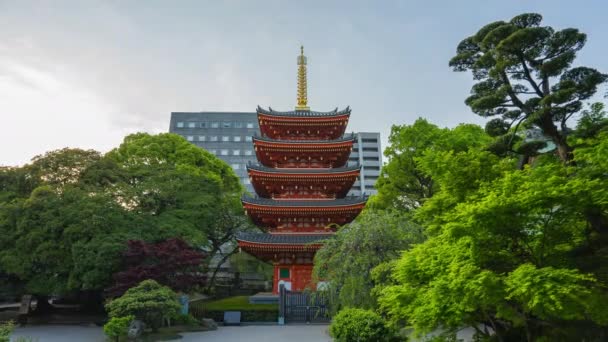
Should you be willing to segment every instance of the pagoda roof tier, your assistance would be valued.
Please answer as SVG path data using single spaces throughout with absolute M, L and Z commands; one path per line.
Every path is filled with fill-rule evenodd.
M 299 258 L 305 258 L 311 261 L 316 251 L 321 248 L 324 240 L 331 238 L 333 234 L 276 234 L 254 233 L 242 233 L 237 236 L 237 242 L 240 249 L 262 260 L 286 263 L 297 263 Z
M 249 164 L 247 168 L 250 180 L 257 194 L 262 197 L 279 199 L 290 198 L 296 199 L 299 198 L 316 198 L 321 199 L 344 198 L 360 174 L 361 165 L 337 168 L 271 168 L 260 165 Z
M 335 229 L 335 225 L 343 225 L 351 222 L 365 207 L 367 197 L 347 197 L 339 199 L 306 199 L 308 200 L 255 198 L 244 196 L 242 202 L 247 214 L 257 226 L 268 229 L 272 232 L 283 233 L 326 233 Z
M 333 236 L 333 234 L 281 234 L 257 233 L 245 232 L 237 234 L 237 241 L 260 244 L 283 245 L 306 245 L 318 243 Z
M 334 168 L 277 168 L 267 167 L 263 165 L 254 163 L 247 163 L 247 170 L 253 170 L 262 173 L 269 173 L 286 174 L 293 175 L 298 174 L 312 175 L 316 177 L 320 175 L 329 174 L 334 174 L 349 173 L 353 171 L 360 171 L 361 165 L 357 164 L 357 165 Z
M 288 199 L 284 200 L 279 200 L 257 197 L 252 197 L 245 195 L 241 199 L 244 204 L 249 204 L 254 206 L 274 208 L 281 210 L 282 209 L 290 209 L 295 208 L 301 210 L 307 210 L 308 208 L 312 208 L 321 210 L 328 209 L 349 208 L 355 206 L 365 205 L 368 196 L 349 196 L 341 199 L 321 200 L 292 200 Z
M 334 116 L 349 115 L 351 111 L 349 106 L 342 110 L 335 109 L 331 111 L 325 112 L 306 110 L 282 111 L 276 111 L 271 108 L 265 109 L 259 106 L 258 105 L 257 110 L 257 114 L 263 114 L 275 116 L 290 117 L 306 118 L 308 117 L 312 118 L 323 117 L 330 117 Z
M 330 140 L 277 140 L 266 137 L 254 136 L 253 141 L 254 147 L 258 161 L 262 164 L 269 167 L 290 168 L 322 168 L 341 167 L 345 165 L 351 152 L 355 139 L 355 134 L 349 134 L 338 139 Z
M 336 139 L 343 135 L 346 129 L 350 115 L 350 108 L 340 111 L 336 110 L 329 112 L 293 111 L 291 112 L 278 112 L 271 110 L 265 110 L 258 107 L 257 115 L 261 134 L 274 139 L 297 140 L 309 140 Z
M 252 137 L 255 144 L 256 141 L 268 143 L 277 146 L 286 146 L 291 147 L 303 145 L 304 146 L 310 145 L 323 147 L 327 145 L 328 146 L 332 146 L 340 143 L 349 142 L 353 142 L 356 138 L 355 133 L 349 133 L 341 136 L 335 139 L 330 140 L 326 139 L 310 140 L 306 139 L 306 140 L 279 139 L 273 139 L 273 138 L 256 135 Z

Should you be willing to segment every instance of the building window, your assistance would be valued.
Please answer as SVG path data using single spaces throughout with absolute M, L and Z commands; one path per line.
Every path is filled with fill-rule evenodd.
M 379 161 L 379 158 L 377 157 L 363 157 L 363 160 L 366 161 Z
M 366 184 L 365 189 L 370 189 L 371 190 L 375 189 L 374 186 L 375 185 L 367 185 Z
M 378 178 L 378 176 L 365 176 L 365 179 L 368 180 L 377 180 Z
M 241 140 L 241 136 L 234 136 L 233 139 L 234 142 L 240 142 Z
M 290 270 L 287 268 L 280 268 L 279 271 L 279 278 L 289 278 L 290 276 Z
M 235 122 L 234 125 L 235 128 L 241 128 L 243 127 L 243 123 L 241 122 Z
M 246 128 L 254 128 L 254 124 L 251 122 L 247 122 L 246 124 Z
M 380 170 L 380 167 L 378 166 L 364 166 L 364 169 L 367 170 Z
M 240 164 L 234 163 L 236 164 L 231 164 L 231 167 L 235 170 L 239 170 L 240 168 Z
M 219 122 L 211 122 L 211 128 L 219 128 Z
M 188 128 L 196 128 L 196 122 L 188 122 Z
M 228 142 L 230 141 L 230 137 L 228 136 L 222 136 L 222 142 Z
M 222 123 L 222 128 L 231 128 L 232 125 L 231 122 L 225 121 L 223 122 Z
M 202 135 L 199 135 L 198 137 L 198 141 L 206 141 L 206 136 Z
M 207 128 L 207 122 L 200 122 L 200 128 Z
M 252 142 L 252 136 L 246 136 L 245 139 L 246 142 Z
M 221 155 L 226 156 L 229 154 L 229 150 L 225 149 L 222 149 L 220 152 Z
M 184 126 L 184 122 L 177 122 L 176 125 L 177 128 L 183 128 Z
M 233 150 L 233 155 L 237 156 L 240 155 L 240 150 L 236 149 L 237 150 Z
M 209 150 L 210 153 L 214 155 L 217 155 L 217 150 Z
M 188 136 L 185 138 L 189 141 L 194 141 L 194 136 Z
M 249 178 L 243 178 L 243 184 L 244 184 L 248 185 L 252 183 L 250 181 Z
M 378 148 L 374 147 L 363 147 L 362 150 L 365 151 L 369 151 L 378 152 Z
M 377 139 L 362 139 L 362 142 L 365 143 L 377 143 Z
M 245 150 L 244 153 L 246 156 L 251 156 L 253 153 L 253 151 L 251 150 Z
M 218 137 L 216 136 L 211 136 L 210 139 L 211 142 L 216 142 L 218 141 Z

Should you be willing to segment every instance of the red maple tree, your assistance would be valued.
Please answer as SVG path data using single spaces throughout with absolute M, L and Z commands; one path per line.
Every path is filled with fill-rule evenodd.
M 121 295 L 130 288 L 147 279 L 152 279 L 163 285 L 167 286 L 175 291 L 188 292 L 194 288 L 205 285 L 206 274 L 201 265 L 207 254 L 191 247 L 183 239 L 173 238 L 156 243 L 149 243 L 139 240 L 130 240 L 126 250 L 123 254 L 124 271 L 118 272 L 113 275 L 115 283 L 107 292 L 112 297 Z

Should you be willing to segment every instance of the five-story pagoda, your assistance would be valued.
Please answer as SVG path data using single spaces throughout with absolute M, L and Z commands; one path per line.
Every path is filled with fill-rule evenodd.
M 287 290 L 300 291 L 310 285 L 314 254 L 322 246 L 322 241 L 333 234 L 336 226 L 351 222 L 365 206 L 366 197 L 346 197 L 360 173 L 360 166 L 346 166 L 355 140 L 354 134 L 344 135 L 350 114 L 350 108 L 325 112 L 311 111 L 307 105 L 306 62 L 302 47 L 298 58 L 298 104 L 294 111 L 282 112 L 257 108 L 261 136 L 252 138 L 259 165 L 248 165 L 248 174 L 258 197 L 243 196 L 242 201 L 245 210 L 255 224 L 268 233 L 242 233 L 237 240 L 240 248 L 262 260 L 274 263 L 273 293 L 277 293 L 280 282 L 285 284 Z

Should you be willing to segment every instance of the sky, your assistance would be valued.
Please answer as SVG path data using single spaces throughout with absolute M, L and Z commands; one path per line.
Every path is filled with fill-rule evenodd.
M 312 110 L 322 111 L 352 106 L 349 131 L 381 132 L 384 148 L 392 125 L 410 124 L 420 116 L 440 126 L 452 127 L 462 122 L 483 124 L 485 120 L 473 114 L 464 103 L 472 84 L 471 74 L 454 72 L 447 65 L 458 43 L 491 21 L 508 20 L 519 13 L 536 12 L 544 15 L 544 24 L 559 29 L 575 27 L 588 34 L 588 41 L 575 63 L 608 72 L 608 2 L 601 0 L 563 1 L 559 0 L 409 1 L 202 1 L 60 1 L 0 0 L 0 165 L 20 165 L 47 151 L 67 147 L 93 149 L 106 152 L 120 144 L 125 135 L 141 131 L 152 133 L 167 132 L 171 111 L 254 111 L 258 105 L 279 110 L 292 110 L 296 102 L 296 57 L 302 44 L 308 59 L 308 99 Z

